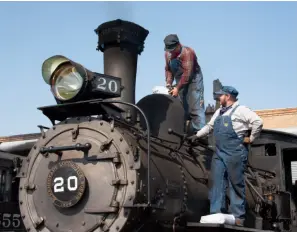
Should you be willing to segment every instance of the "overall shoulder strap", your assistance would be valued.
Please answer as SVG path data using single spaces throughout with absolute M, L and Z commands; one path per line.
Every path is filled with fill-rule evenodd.
M 239 106 L 238 104 L 236 107 L 234 107 L 232 111 L 231 111 L 229 116 L 231 117 L 235 111 Z

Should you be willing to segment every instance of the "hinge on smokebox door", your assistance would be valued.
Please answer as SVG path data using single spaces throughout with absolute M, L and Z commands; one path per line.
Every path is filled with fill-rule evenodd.
M 100 151 L 102 151 L 102 152 L 106 150 L 108 150 L 112 143 L 113 139 L 107 139 L 106 141 L 102 142 L 101 146 L 100 147 Z
M 116 213 L 119 209 L 119 202 L 115 200 L 111 200 L 113 201 L 109 204 L 105 204 L 104 202 L 98 203 L 100 205 L 97 205 L 90 207 L 85 208 L 84 211 L 86 213 L 91 213 L 89 214 L 98 213 Z
M 21 157 L 16 157 L 13 159 L 14 171 L 16 174 L 17 179 L 18 178 L 26 178 L 27 176 L 27 172 L 29 167 L 30 159 L 29 157 L 24 158 L 26 157 L 20 158 Z

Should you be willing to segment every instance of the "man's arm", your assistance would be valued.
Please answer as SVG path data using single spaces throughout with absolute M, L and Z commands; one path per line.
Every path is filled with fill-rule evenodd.
M 194 60 L 196 59 L 196 55 L 194 51 L 192 49 L 188 48 L 189 49 L 185 49 L 182 51 L 183 53 L 181 56 L 181 64 L 183 73 L 179 82 L 177 85 L 177 89 L 179 90 L 183 88 L 189 81 L 190 76 L 192 73 L 193 66 L 194 64 Z
M 241 117 L 245 122 L 249 123 L 249 126 L 251 126 L 251 131 L 250 140 L 251 144 L 255 139 L 259 137 L 262 129 L 263 127 L 263 121 L 255 112 L 250 109 L 246 107 L 242 107 L 240 112 L 241 116 Z
M 214 114 L 209 122 L 202 128 L 197 132 L 196 136 L 199 138 L 204 137 L 211 133 L 212 132 L 214 127 L 214 123 L 219 114 L 220 110 L 219 108 Z
M 165 70 L 166 86 L 169 86 L 167 85 L 171 86 L 173 82 L 173 77 L 171 72 L 169 68 L 169 63 L 166 51 L 165 54 Z

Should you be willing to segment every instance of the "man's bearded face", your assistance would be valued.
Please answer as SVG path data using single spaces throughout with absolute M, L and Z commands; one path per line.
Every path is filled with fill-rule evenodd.
M 223 94 L 224 95 L 220 95 L 219 100 L 221 105 L 224 107 L 227 105 L 227 101 L 230 97 L 230 96 Z

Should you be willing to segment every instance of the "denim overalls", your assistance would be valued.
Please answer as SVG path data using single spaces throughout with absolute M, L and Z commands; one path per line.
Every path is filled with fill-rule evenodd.
M 189 132 L 193 133 L 197 131 L 202 128 L 205 124 L 205 116 L 204 101 L 201 107 L 200 102 L 203 98 L 204 87 L 203 82 L 203 75 L 201 69 L 199 73 L 194 73 L 189 77 L 189 81 L 187 85 L 183 89 L 179 91 L 179 96 L 181 99 L 185 112 L 185 120 L 191 120 Z M 174 59 L 169 60 L 170 70 L 174 78 L 177 85 L 180 80 L 183 73 L 181 64 L 180 57 L 182 53 L 182 49 L 185 47 L 182 47 L 179 55 Z
M 243 143 L 244 137 L 240 138 L 233 129 L 231 118 L 232 115 L 238 106 L 236 106 L 228 116 L 219 115 L 214 122 L 214 134 L 216 145 L 216 153 L 213 157 L 211 168 L 211 178 L 212 182 L 210 190 L 210 213 L 226 213 L 226 200 L 225 202 L 227 186 L 229 185 L 230 205 L 231 212 L 235 218 L 244 221 L 245 217 L 245 209 L 246 199 L 245 190 L 244 171 L 246 166 L 248 154 L 248 148 Z

